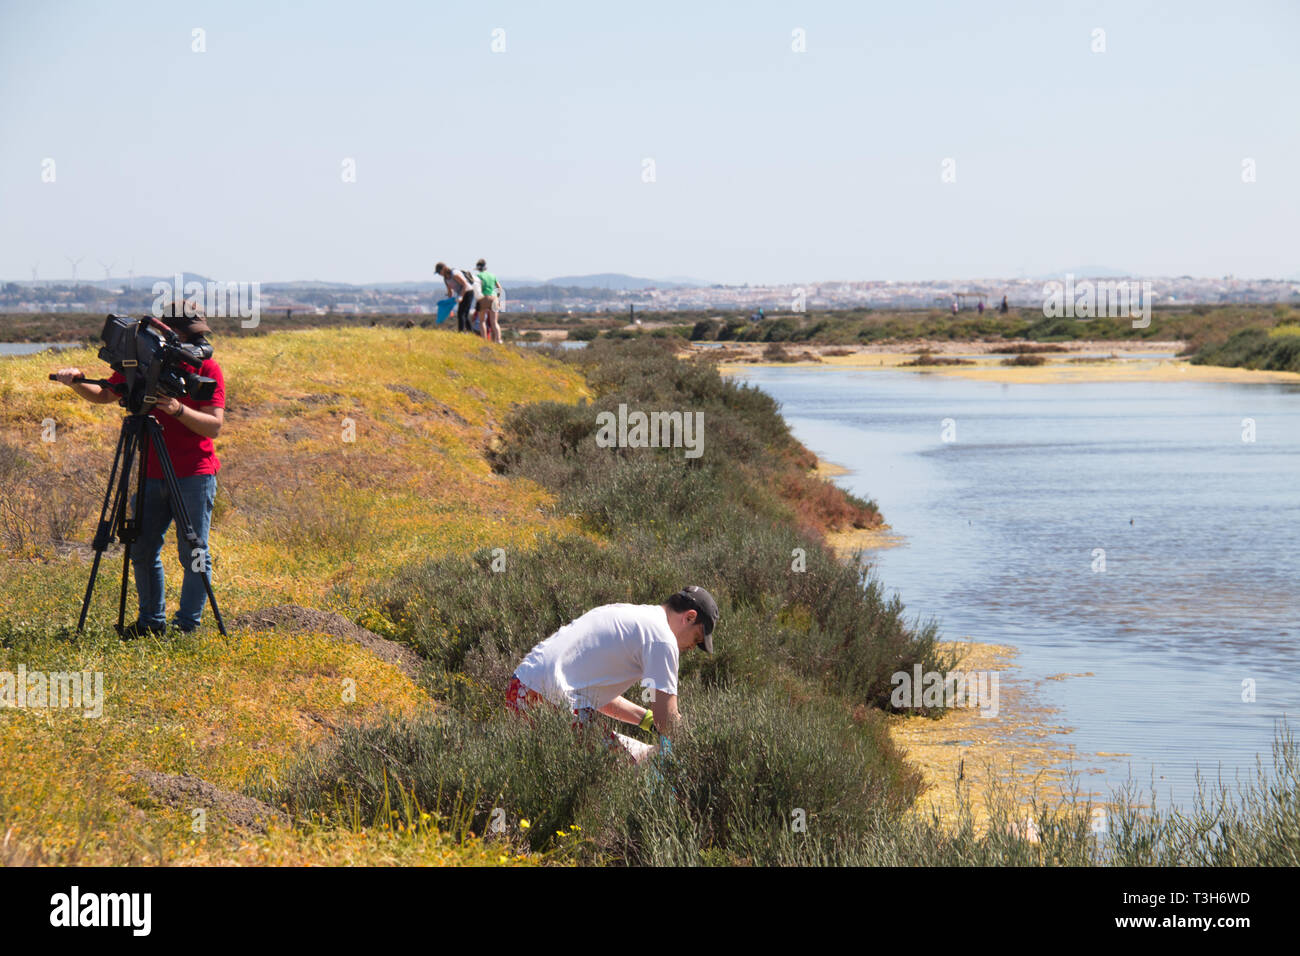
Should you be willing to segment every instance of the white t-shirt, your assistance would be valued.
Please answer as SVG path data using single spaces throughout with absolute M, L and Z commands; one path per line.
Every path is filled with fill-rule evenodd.
M 560 629 L 533 648 L 514 673 L 522 683 L 555 704 L 571 708 L 592 707 L 598 709 L 610 703 L 635 683 L 644 682 L 660 693 L 676 695 L 679 663 L 679 648 L 662 606 L 619 603 L 596 607 Z

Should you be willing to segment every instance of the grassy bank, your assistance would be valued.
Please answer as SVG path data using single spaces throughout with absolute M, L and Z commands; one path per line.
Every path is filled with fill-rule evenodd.
M 334 585 L 357 575 L 367 579 L 417 553 L 467 550 L 487 542 L 516 544 L 530 540 L 540 531 L 569 527 L 564 518 L 538 515 L 546 497 L 535 484 L 507 482 L 493 472 L 484 456 L 512 406 L 557 397 L 573 401 L 587 394 L 578 372 L 466 336 L 419 330 L 349 329 L 218 339 L 218 355 L 227 379 L 227 423 L 217 450 L 223 459 L 214 519 L 223 539 L 213 558 L 223 591 L 237 604 L 286 600 L 315 603 Z M 8 553 L 40 559 L 91 538 L 121 417 L 116 407 L 92 406 L 44 377 L 55 364 L 105 371 L 92 349 L 0 361 L 0 534 Z M 54 441 L 42 441 L 42 422 L 52 421 Z
M 0 581 L 0 670 L 103 671 L 104 717 L 34 709 L 0 711 L 0 861 L 15 863 L 359 863 L 984 864 L 1293 862 L 1300 846 L 1294 748 L 1279 750 L 1279 775 L 1256 791 L 1208 796 L 1205 810 L 1165 816 L 1113 807 L 1106 835 L 1093 833 L 1087 803 L 1028 807 L 992 792 L 978 822 L 959 793 L 954 822 L 910 812 L 923 795 L 921 776 L 891 741 L 885 714 L 894 671 L 954 667 L 932 627 L 919 625 L 823 543 L 826 532 L 879 527 L 875 504 L 850 497 L 810 473 L 814 458 L 795 441 L 767 395 L 722 379 L 712 366 L 676 360 L 671 343 L 602 341 L 567 356 L 488 346 L 470 337 L 414 328 L 321 330 L 217 340 L 230 400 L 213 536 L 216 584 L 233 632 L 121 643 L 106 625 L 115 614 L 115 560 L 102 578 L 86 635 L 71 633 L 87 570 L 85 546 L 118 420 L 111 408 L 87 406 L 45 379 L 49 357 L 0 361 L 0 530 L 6 537 Z M 594 604 L 619 600 L 654 602 L 691 580 L 711 588 L 723 609 L 715 654 L 683 657 L 681 702 L 688 724 L 669 758 L 641 773 L 593 741 L 576 740 L 565 716 L 544 714 L 533 728 L 505 718 L 499 700 L 511 668 L 535 641 Z M 597 443 L 597 414 L 619 408 L 702 414 L 701 455 L 679 448 L 604 447 Z M 343 614 L 342 628 L 313 617 L 298 630 L 275 629 L 260 609 L 290 602 Z M 265 828 L 238 822 L 247 801 L 270 819 Z M 374 631 L 365 647 L 348 639 L 353 621 Z M 95 365 L 90 352 L 60 356 L 60 364 Z M 54 442 L 41 440 L 46 419 L 56 423 Z M 196 831 L 194 810 L 209 811 L 207 826 Z M 394 655 L 375 656 L 376 633 Z
M 435 829 L 352 827 L 319 832 L 288 830 L 255 839 L 222 826 L 215 811 L 205 833 L 193 833 L 192 803 L 164 803 L 134 775 L 144 771 L 195 775 L 234 792 L 281 773 L 304 747 L 333 737 L 335 727 L 430 709 L 429 695 L 411 677 L 360 647 L 311 630 L 293 637 L 236 626 L 227 642 L 208 625 L 192 639 L 120 643 L 107 625 L 115 618 L 121 552 L 115 547 L 103 565 L 85 637 L 72 636 L 88 569 L 88 550 L 120 418 L 117 408 L 89 405 L 46 379 L 51 357 L 0 359 L 0 672 L 90 670 L 104 673 L 104 717 L 90 720 L 64 711 L 0 710 L 0 827 L 4 860 L 66 862 L 482 861 L 482 849 L 465 849 Z M 414 555 L 464 553 L 489 543 L 521 548 L 573 524 L 544 511 L 550 497 L 534 483 L 493 473 L 484 455 L 510 407 L 556 396 L 572 402 L 588 393 L 577 372 L 539 358 L 442 332 L 351 329 L 216 339 L 228 387 L 227 423 L 217 447 L 223 460 L 212 532 L 215 587 L 228 623 L 242 612 L 289 602 L 339 610 L 352 619 L 367 620 L 367 607 L 338 605 L 336 589 L 375 580 Z M 170 608 L 177 602 L 179 578 L 170 544 L 165 552 Z M 91 350 L 58 355 L 57 363 L 103 368 Z M 41 440 L 46 420 L 54 422 L 53 442 Z
M 534 851 L 553 845 L 558 833 L 584 833 L 582 860 L 619 863 L 776 862 L 788 858 L 791 814 L 813 814 L 812 842 L 799 853 L 832 854 L 871 818 L 897 818 L 917 796 L 919 779 L 890 744 L 881 716 L 894 670 L 917 663 L 929 669 L 947 666 L 934 647 L 934 631 L 909 627 L 901 611 L 822 545 L 822 530 L 880 523 L 873 504 L 853 499 L 808 473 L 814 460 L 794 441 L 767 395 L 723 381 L 713 369 L 680 362 L 656 343 L 601 344 L 571 358 L 595 393 L 590 404 L 541 403 L 516 410 L 492 459 L 501 475 L 543 483 L 580 528 L 521 552 L 490 552 L 415 562 L 369 593 L 398 638 L 417 647 L 434 668 L 431 678 L 445 704 L 433 717 L 362 732 L 328 755 L 307 762 L 284 789 L 266 793 L 304 815 L 329 814 L 336 803 L 354 801 L 371 812 L 383 798 L 385 780 L 402 779 L 418 802 L 449 814 L 469 806 L 477 828 L 490 827 L 495 807 Z M 578 749 L 562 716 L 542 733 L 521 730 L 501 712 L 500 692 L 515 664 L 538 639 L 593 605 L 620 600 L 654 603 L 692 580 L 710 587 L 719 598 L 723 618 L 715 657 L 689 656 L 683 661 L 681 701 L 693 727 L 664 769 L 659 791 L 600 747 Z M 701 412 L 705 430 L 703 455 L 688 459 L 681 449 L 601 448 L 596 443 L 597 415 L 620 407 Z

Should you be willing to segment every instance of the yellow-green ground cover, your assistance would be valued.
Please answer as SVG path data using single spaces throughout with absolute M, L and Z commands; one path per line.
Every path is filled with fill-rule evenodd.
M 231 791 L 270 778 L 340 724 L 415 713 L 433 702 L 409 677 L 362 648 L 319 633 L 291 636 L 232 628 L 228 640 L 217 634 L 209 611 L 198 635 L 122 643 L 112 631 L 122 561 L 117 545 L 105 556 L 85 636 L 72 634 L 88 570 L 89 547 L 121 418 L 120 408 L 87 404 L 45 376 L 56 366 L 77 365 L 93 377 L 108 373 L 92 349 L 0 360 L 0 671 L 103 671 L 104 716 L 90 719 L 64 709 L 0 708 L 0 862 L 157 863 L 487 863 L 527 861 L 433 819 L 395 796 L 389 823 L 360 819 L 350 831 L 275 828 L 267 835 L 223 827 L 214 817 L 196 834 L 191 808 L 161 805 L 132 774 L 142 770 L 193 774 Z M 467 552 L 481 547 L 526 548 L 541 534 L 575 530 L 544 511 L 551 498 L 535 484 L 494 474 L 483 455 L 512 406 L 544 400 L 576 402 L 588 394 L 577 373 L 529 352 L 435 330 L 347 328 L 219 338 L 215 345 L 227 384 L 226 424 L 216 446 L 223 463 L 211 535 L 216 592 L 225 617 L 285 602 L 335 610 L 383 632 L 385 621 L 353 598 L 367 581 L 417 556 Z M 170 611 L 177 603 L 180 577 L 170 536 L 164 552 Z

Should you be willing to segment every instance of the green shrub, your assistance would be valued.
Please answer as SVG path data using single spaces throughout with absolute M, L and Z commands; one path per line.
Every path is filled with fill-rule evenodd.
M 1012 356 L 1003 359 L 1000 364 L 1007 366 L 1040 366 L 1044 364 L 1046 360 L 1042 355 L 1034 353 L 1020 352 Z
M 1272 335 L 1269 330 L 1262 328 L 1247 328 L 1233 334 L 1225 343 L 1203 347 L 1191 360 L 1193 364 L 1206 364 L 1264 370 L 1300 372 L 1300 335 Z
M 700 320 L 695 323 L 690 332 L 690 339 L 694 341 L 716 341 L 723 328 L 723 323 L 713 320 Z
M 878 587 L 824 548 L 815 529 L 821 523 L 865 526 L 877 516 L 874 507 L 806 474 L 814 460 L 793 440 L 772 399 L 763 392 L 723 380 L 710 365 L 676 361 L 665 343 L 646 341 L 622 344 L 600 342 L 566 359 L 584 367 L 596 402 L 575 406 L 543 403 L 519 409 L 507 420 L 503 445 L 493 459 L 498 471 L 530 478 L 558 494 L 557 511 L 575 516 L 607 544 L 574 535 L 541 543 L 535 551 L 507 555 L 507 573 L 492 572 L 489 553 L 431 560 L 404 567 L 371 596 L 440 670 L 501 681 L 500 660 L 511 657 L 510 669 L 538 641 L 592 606 L 617 601 L 657 603 L 686 583 L 701 583 L 715 592 L 728 623 L 718 645 L 736 650 L 700 664 L 706 681 L 719 682 L 733 669 L 754 680 L 772 680 L 780 668 L 854 702 L 889 707 L 890 674 L 919 662 L 927 669 L 948 669 L 935 653 L 936 628 L 907 628 L 899 602 L 885 602 Z M 705 455 L 688 460 L 681 449 L 600 448 L 595 441 L 597 415 L 623 403 L 635 408 L 701 410 L 707 425 Z M 805 571 L 792 570 L 794 549 L 804 552 Z
M 897 775 L 895 765 L 883 755 L 888 745 L 879 721 L 855 722 L 841 705 L 823 697 L 796 704 L 774 689 L 693 688 L 685 723 L 668 756 L 637 768 L 620 752 L 605 746 L 605 729 L 574 729 L 572 714 L 543 705 L 524 720 L 502 712 L 480 722 L 451 709 L 431 717 L 368 728 L 346 727 L 331 751 L 304 759 L 282 784 L 262 791 L 303 817 L 337 818 L 345 811 L 366 821 L 383 816 L 401 793 L 417 807 L 450 818 L 465 812 L 473 832 L 488 833 L 494 818 L 504 824 L 503 838 L 543 851 L 581 843 L 580 856 L 587 862 L 657 865 L 697 864 L 706 860 L 774 865 L 789 857 L 796 843 L 808 843 L 801 852 L 827 856 L 860 831 L 875 829 L 896 818 L 917 793 L 918 778 Z
M 760 323 L 755 327 L 761 330 L 761 340 L 767 342 L 786 342 L 795 340 L 800 331 L 800 323 L 790 318 L 780 318 Z

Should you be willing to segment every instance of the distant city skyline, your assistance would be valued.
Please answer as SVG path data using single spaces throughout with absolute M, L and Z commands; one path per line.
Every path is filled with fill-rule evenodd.
M 1086 278 L 1069 274 L 1053 279 L 994 278 L 916 281 L 833 281 L 755 285 L 645 285 L 630 277 L 613 275 L 571 277 L 563 286 L 506 284 L 506 313 L 555 312 L 635 312 L 639 314 L 707 310 L 766 310 L 769 315 L 842 309 L 891 309 L 978 308 L 980 302 L 1042 309 L 1045 315 L 1066 314 L 1077 305 L 1083 315 L 1093 311 L 1093 302 L 1140 302 L 1144 318 L 1155 308 L 1227 303 L 1252 304 L 1300 303 L 1300 281 L 1223 278 Z M 201 303 L 208 315 L 249 317 L 260 312 L 429 315 L 447 295 L 441 282 L 378 283 L 370 285 L 220 282 L 192 273 L 167 277 L 142 277 L 132 290 L 115 281 L 80 282 L 76 285 L 0 283 L 0 313 L 80 312 L 133 313 L 154 308 L 171 299 L 177 288 Z
M 436 260 L 467 266 L 483 255 L 502 277 L 621 273 L 654 279 L 688 275 L 723 284 L 1040 277 L 1102 263 L 1131 275 L 1292 279 L 1299 276 L 1300 130 L 1284 110 L 1300 83 L 1300 6 L 1275 1 L 1251 5 L 1249 18 L 1229 4 L 1100 2 L 1051 10 L 1030 1 L 971 7 L 953 2 L 882 6 L 757 2 L 736 10 L 666 1 L 649 7 L 505 2 L 442 8 L 411 2 L 278 6 L 240 0 L 224 3 L 45 4 L 0 0 L 0 275 L 23 280 L 102 277 L 105 272 L 167 275 L 196 265 L 226 281 L 429 282 Z
M 698 277 L 657 277 L 621 272 L 545 277 L 498 274 L 501 281 L 532 286 L 563 285 L 585 288 L 636 289 L 637 285 L 609 284 L 589 280 L 610 278 L 634 280 L 648 288 L 725 286 L 785 287 L 792 285 L 820 285 L 879 283 L 1027 282 L 1060 280 L 1069 275 L 1081 278 L 1133 278 L 1190 279 L 1204 281 L 1235 280 L 1254 282 L 1300 283 L 1300 274 L 1267 276 L 1171 274 L 1151 275 L 1105 266 L 1083 266 L 1031 275 L 952 275 L 902 279 L 881 276 L 869 277 L 848 277 L 842 276 L 760 281 L 725 282 Z M 75 283 L 103 288 L 108 283 L 119 286 L 171 278 L 176 275 L 216 282 L 243 281 L 198 270 L 184 269 L 168 273 L 157 271 L 118 273 L 108 276 L 77 276 Z M 350 281 L 332 279 L 265 277 L 253 280 L 266 285 L 316 287 L 339 285 L 360 288 L 401 285 L 428 284 L 443 285 L 441 277 L 432 276 L 393 279 Z M 0 283 L 70 286 L 74 281 L 71 275 L 29 276 L 0 276 Z

